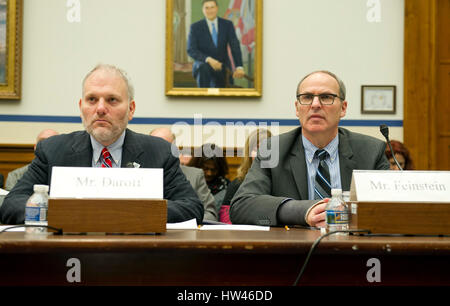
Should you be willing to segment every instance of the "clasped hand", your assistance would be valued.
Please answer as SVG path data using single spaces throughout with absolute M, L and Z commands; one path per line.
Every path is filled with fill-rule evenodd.
M 326 214 L 325 210 L 327 204 L 330 199 L 329 198 L 325 198 L 314 205 L 307 216 L 306 220 L 309 225 L 313 227 L 325 227 L 326 225 Z

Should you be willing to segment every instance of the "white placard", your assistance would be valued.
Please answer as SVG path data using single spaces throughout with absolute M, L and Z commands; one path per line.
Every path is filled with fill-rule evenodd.
M 450 203 L 450 171 L 392 171 L 388 170 L 382 171 L 373 171 L 353 170 L 351 190 L 351 200 L 367 202 L 418 202 L 441 203 Z
M 53 167 L 50 190 L 50 197 L 55 198 L 87 198 L 136 199 L 163 199 L 163 169 L 157 168 L 153 169 L 143 168 L 102 168 L 80 167 Z

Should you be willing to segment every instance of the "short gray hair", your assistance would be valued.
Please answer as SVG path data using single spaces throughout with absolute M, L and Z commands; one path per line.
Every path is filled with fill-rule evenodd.
M 322 73 L 327 74 L 332 77 L 337 81 L 339 88 L 339 97 L 343 99 L 341 100 L 345 100 L 346 96 L 346 88 L 342 80 L 333 73 L 329 71 L 323 70 L 317 70 L 319 71 L 315 71 L 308 74 L 304 77 L 302 79 L 299 83 L 297 87 L 296 96 L 298 95 L 298 91 L 301 84 L 306 78 L 314 74 L 318 73 Z
M 134 88 L 127 74 L 124 70 L 117 67 L 113 65 L 107 64 L 99 64 L 93 68 L 84 78 L 82 82 L 82 92 L 84 97 L 84 86 L 86 81 L 95 71 L 100 70 L 105 70 L 114 72 L 122 78 L 126 84 L 128 97 L 129 101 L 132 101 L 134 98 Z

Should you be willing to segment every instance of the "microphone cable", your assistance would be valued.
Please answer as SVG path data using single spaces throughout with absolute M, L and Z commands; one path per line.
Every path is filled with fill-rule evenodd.
M 11 229 L 16 228 L 23 228 L 21 227 L 28 228 L 26 227 L 45 228 L 50 229 L 56 231 L 52 234 L 57 235 L 62 235 L 63 233 L 63 229 L 57 228 L 51 226 L 45 225 L 28 225 L 22 224 L 24 225 L 16 225 L 7 227 L 1 230 L 0 229 L 0 234 L 6 232 L 7 232 Z
M 338 233 L 352 233 L 350 234 L 357 233 L 366 233 L 370 234 L 371 232 L 370 230 L 366 230 L 362 229 L 363 230 L 342 230 L 332 231 L 322 235 L 314 241 L 307 256 L 303 265 L 297 277 L 292 286 L 298 286 L 298 284 L 306 268 L 313 253 L 323 238 Z

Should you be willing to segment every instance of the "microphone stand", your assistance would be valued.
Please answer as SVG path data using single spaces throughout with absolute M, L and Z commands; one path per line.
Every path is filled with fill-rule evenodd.
M 396 164 L 400 171 L 403 171 L 403 169 L 400 165 L 398 161 L 392 148 L 391 143 L 389 139 L 389 129 L 387 125 L 383 124 L 381 125 L 380 126 L 380 132 L 382 133 L 386 140 L 390 150 L 393 158 Z

